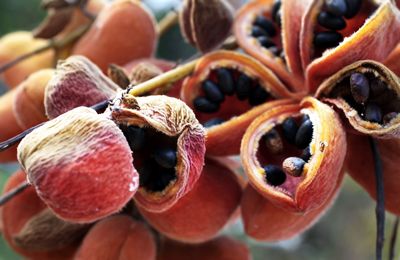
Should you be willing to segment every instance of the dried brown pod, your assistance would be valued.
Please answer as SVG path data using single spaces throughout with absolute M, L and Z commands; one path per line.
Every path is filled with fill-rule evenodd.
M 63 30 L 70 22 L 74 13 L 74 7 L 67 7 L 69 8 L 55 9 L 49 9 L 47 16 L 37 28 L 33 32 L 33 37 L 38 38 L 49 39 L 55 36 Z
M 122 89 L 124 89 L 129 86 L 130 81 L 123 68 L 115 64 L 111 64 L 108 66 L 107 75 L 108 77 Z
M 132 69 L 129 77 L 132 84 L 132 85 L 136 85 L 142 83 L 155 77 L 163 73 L 163 72 L 160 68 L 155 65 L 150 63 L 151 62 L 141 62 Z
M 231 5 L 225 0 L 185 0 L 180 14 L 180 23 L 181 31 L 187 41 L 202 52 L 208 52 L 222 44 L 230 32 L 233 21 L 233 10 Z

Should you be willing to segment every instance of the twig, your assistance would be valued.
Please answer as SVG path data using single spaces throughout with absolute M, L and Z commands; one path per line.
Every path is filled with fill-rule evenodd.
M 389 260 L 394 260 L 395 256 L 395 249 L 397 238 L 398 229 L 399 223 L 399 217 L 396 217 L 393 228 L 390 243 L 389 256 Z
M 382 163 L 378 147 L 373 137 L 369 137 L 369 140 L 373 156 L 374 162 L 374 167 L 376 183 L 377 204 L 375 209 L 377 221 L 377 226 L 376 249 L 376 260 L 382 260 L 382 254 L 384 243 L 384 236 L 385 218 L 384 195 L 383 172 Z
M 30 185 L 27 181 L 24 182 L 18 186 L 5 193 L 1 196 L 0 197 L 0 206 L 2 206 L 7 202 L 17 195 L 24 191 L 24 190 L 30 186 Z
M 172 10 L 166 14 L 159 22 L 157 28 L 158 33 L 159 35 L 163 35 L 166 32 L 172 27 L 176 24 L 178 23 L 178 13 L 176 10 Z

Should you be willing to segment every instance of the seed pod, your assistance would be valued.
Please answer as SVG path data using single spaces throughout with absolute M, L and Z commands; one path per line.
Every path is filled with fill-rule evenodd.
M 2 234 L 6 242 L 18 253 L 30 259 L 42 259 L 46 260 L 55 259 L 70 259 L 75 252 L 76 246 L 69 243 L 70 242 L 75 242 L 76 240 L 65 237 L 61 238 L 56 230 L 47 230 L 51 234 L 53 234 L 57 241 L 46 241 L 50 244 L 42 244 L 43 247 L 32 250 L 32 248 L 25 248 L 25 244 L 18 244 L 15 238 L 21 237 L 21 233 L 28 228 L 33 226 L 30 224 L 34 219 L 38 220 L 40 215 L 45 211 L 48 212 L 45 205 L 37 195 L 35 190 L 32 186 L 27 188 L 2 207 L 2 214 L 0 219 L 3 226 Z M 26 173 L 20 170 L 10 176 L 5 185 L 4 192 L 7 192 L 26 181 Z M 33 240 L 29 240 L 33 243 L 39 242 L 40 243 L 47 239 L 49 234 L 43 233 L 40 234 L 45 235 L 41 237 L 33 233 L 28 232 L 37 239 Z M 67 242 L 63 247 L 61 241 Z M 27 238 L 25 231 L 24 233 L 23 238 Z M 45 221 L 41 223 L 48 227 Z M 53 245 L 57 245 L 56 248 L 51 248 Z M 69 225 L 76 225 L 74 224 L 66 224 Z M 39 232 L 42 230 L 35 230 Z
M 111 259 L 133 259 L 154 260 L 156 257 L 156 245 L 155 240 L 152 234 L 145 224 L 134 220 L 127 216 L 120 215 L 118 216 L 112 216 L 97 223 L 95 225 L 86 236 L 74 258 L 78 260 Z
M 223 119 L 224 123 L 213 127 L 207 130 L 207 140 L 206 145 L 208 154 L 217 156 L 235 154 L 239 153 L 240 142 L 245 130 L 255 117 L 272 108 L 281 104 L 287 104 L 294 101 L 286 100 L 273 101 L 277 98 L 285 98 L 294 97 L 276 77 L 274 74 L 257 61 L 246 55 L 228 51 L 219 51 L 203 56 L 196 66 L 195 70 L 190 77 L 186 78 L 183 84 L 181 92 L 181 97 L 194 111 L 197 117 L 202 124 L 216 117 Z M 248 86 L 250 92 L 256 88 L 257 82 L 270 96 L 264 100 L 264 104 L 259 105 L 252 108 L 248 101 L 239 97 L 239 85 L 240 80 L 236 80 L 236 95 L 229 96 L 225 96 L 225 101 L 221 105 L 217 112 L 211 114 L 200 111 L 193 101 L 199 98 L 203 98 L 202 82 L 208 79 L 214 80 L 217 78 L 216 71 L 221 68 L 231 70 L 231 74 L 237 73 L 245 76 L 249 78 Z
M 84 223 L 91 222 L 116 212 L 120 210 L 135 193 L 139 184 L 138 175 L 132 164 L 133 158 L 127 142 L 121 130 L 110 120 L 88 108 L 78 107 L 46 123 L 32 132 L 23 139 L 18 147 L 18 159 L 27 173 L 29 182 L 33 184 L 40 197 L 59 218 L 69 221 Z
M 55 36 L 63 30 L 70 22 L 72 18 L 74 9 L 72 6 L 67 8 L 59 9 L 49 9 L 47 16 L 37 28 L 33 32 L 33 36 L 36 38 L 50 39 Z
M 251 255 L 249 249 L 246 244 L 239 241 L 233 239 L 227 236 L 222 236 L 201 244 L 192 245 L 188 244 L 181 243 L 168 239 L 164 239 L 161 243 L 158 254 L 157 259 L 162 260 L 184 260 L 188 259 L 195 260 L 201 260 L 205 259 L 212 260 L 251 260 Z
M 133 85 L 136 85 L 142 83 L 155 77 L 163 73 L 163 71 L 155 65 L 152 64 L 148 62 L 142 62 L 135 66 L 131 71 L 130 76 L 130 80 Z
M 113 82 L 117 84 L 120 88 L 125 89 L 127 88 L 130 82 L 130 81 L 128 77 L 122 67 L 117 66 L 119 65 L 114 64 L 110 64 L 108 68 L 107 75 Z
M 159 213 L 153 213 L 139 207 L 139 209 L 144 218 L 158 231 L 169 238 L 187 243 L 200 243 L 208 240 L 216 236 L 221 229 L 225 226 L 232 217 L 240 202 L 242 190 L 238 177 L 227 167 L 225 163 L 214 161 L 208 159 L 203 169 L 202 175 L 197 183 L 191 191 L 172 207 L 166 211 Z
M 225 0 L 185 0 L 179 16 L 180 20 L 181 31 L 187 41 L 202 52 L 207 52 L 221 45 L 230 32 L 233 19 L 233 10 L 230 4 Z
M 174 169 L 163 169 L 151 171 L 149 182 L 147 185 L 142 185 L 134 199 L 139 205 L 149 211 L 156 212 L 162 212 L 172 207 L 181 198 L 192 189 L 200 176 L 204 162 L 205 144 L 205 136 L 204 128 L 200 125 L 191 109 L 178 99 L 162 96 L 134 97 L 128 94 L 122 94 L 122 96 L 116 98 L 112 107 L 106 112 L 115 123 L 121 126 L 134 126 L 142 128 L 146 130 L 150 136 L 146 144 L 146 151 L 142 153 L 135 153 L 140 155 L 134 162 L 136 166 L 139 170 L 141 165 L 158 166 L 151 163 L 151 152 L 161 147 L 173 147 L 176 151 L 177 163 Z
M 397 76 L 382 64 L 372 61 L 360 61 L 344 68 L 334 75 L 323 82 L 315 95 L 325 101 L 334 105 L 342 111 L 352 127 L 355 131 L 381 138 L 389 138 L 398 137 L 400 133 L 400 119 L 398 115 L 400 111 L 400 83 Z M 368 101 L 365 105 L 358 104 L 349 97 L 348 93 L 352 93 L 349 83 L 345 84 L 349 77 L 355 73 L 359 73 L 363 74 L 368 78 L 371 88 Z M 391 114 L 392 120 L 383 123 L 382 119 L 386 114 Z M 375 85 L 379 85 L 379 91 L 377 90 Z M 397 116 L 392 116 L 394 111 Z
M 337 115 L 330 107 L 313 98 L 305 98 L 300 105 L 290 105 L 280 106 L 272 110 L 267 111 L 262 115 L 255 119 L 253 123 L 250 125 L 242 139 L 241 152 L 241 157 L 244 168 L 251 184 L 262 196 L 266 198 L 274 205 L 288 211 L 307 213 L 319 207 L 326 202 L 336 185 L 339 179 L 340 169 L 343 163 L 346 152 L 346 146 L 345 133 Z M 300 112 L 309 116 L 309 121 L 311 121 L 313 132 L 311 141 L 309 144 L 312 156 L 309 160 L 306 167 L 302 170 L 302 177 L 295 177 L 290 175 L 286 175 L 286 181 L 277 186 L 268 183 L 265 179 L 265 173 L 263 165 L 272 163 L 278 165 L 282 165 L 284 158 L 280 155 L 276 157 L 266 151 L 261 145 L 263 135 L 275 127 L 279 127 L 286 118 L 298 115 Z M 287 157 L 293 156 L 293 151 L 297 151 L 299 157 L 303 147 L 294 147 L 283 151 L 292 151 Z
M 47 116 L 51 119 L 56 117 L 78 106 L 91 106 L 97 103 L 114 97 L 120 88 L 111 80 L 102 73 L 98 67 L 86 58 L 82 56 L 72 56 L 63 61 L 59 61 L 54 75 L 46 87 L 45 100 L 45 107 Z

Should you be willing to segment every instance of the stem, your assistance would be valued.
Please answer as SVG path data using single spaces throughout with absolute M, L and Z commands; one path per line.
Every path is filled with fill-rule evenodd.
M 393 228 L 390 244 L 389 259 L 390 260 L 394 260 L 395 254 L 395 248 L 397 239 L 397 235 L 399 223 L 399 217 L 396 217 Z
M 3 194 L 0 198 L 0 206 L 2 206 L 7 202 L 17 195 L 21 193 L 27 188 L 31 185 L 27 182 L 25 180 L 23 183 L 9 191 Z
M 181 65 L 172 70 L 171 70 L 149 80 L 139 84 L 135 86 L 129 86 L 130 90 L 129 89 L 129 94 L 135 96 L 139 96 L 143 94 L 151 91 L 161 86 L 165 86 L 165 85 L 173 83 L 192 73 L 199 59 L 194 60 L 189 62 L 183 65 Z
M 68 45 L 76 40 L 85 33 L 90 26 L 91 25 L 86 25 L 80 27 L 76 30 L 72 32 L 64 38 L 59 40 L 49 40 L 49 42 L 45 45 L 28 53 L 26 53 L 5 64 L 1 66 L 0 67 L 0 73 L 2 73 L 10 68 L 15 65 L 31 57 L 36 55 L 53 48 L 58 49 L 59 49 Z
M 376 212 L 377 224 L 376 250 L 376 260 L 382 260 L 382 252 L 384 244 L 384 238 L 385 216 L 384 197 L 384 193 L 383 172 L 382 163 L 378 147 L 375 140 L 371 137 L 369 137 L 369 140 L 373 155 L 374 163 L 375 161 L 374 168 L 376 181 L 376 185 L 377 203 L 375 211 Z
M 175 10 L 171 10 L 173 11 L 168 12 L 159 22 L 157 27 L 158 35 L 162 35 L 166 32 L 172 27 L 176 24 L 178 23 L 178 12 Z

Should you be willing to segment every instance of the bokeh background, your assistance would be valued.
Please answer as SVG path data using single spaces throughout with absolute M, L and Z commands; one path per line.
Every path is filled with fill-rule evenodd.
M 241 223 L 237 223 L 224 232 L 232 235 L 245 242 L 250 246 L 254 259 L 280 259 L 284 260 L 313 259 L 375 259 L 375 234 L 376 230 L 375 209 L 375 202 L 353 181 L 348 177 L 346 177 L 340 193 L 335 204 L 316 225 L 302 235 L 290 240 L 277 243 L 269 243 L 259 242 L 249 239 L 244 235 Z M 12 31 L 21 30 L 30 30 L 36 26 L 46 14 L 40 8 L 40 0 L 0 0 L 0 36 Z M 194 54 L 195 50 L 184 42 L 179 32 L 179 28 L 175 27 L 166 34 L 161 37 L 157 56 L 162 58 L 180 61 Z M 149 0 L 144 2 L 155 12 L 158 20 L 181 1 L 178 0 Z M 15 164 L 0 164 L 0 189 L 2 190 L 5 180 L 19 166 Z M 12 252 L 0 236 L 0 260 L 22 259 Z M 387 259 L 388 249 L 394 218 L 391 214 L 386 214 L 386 232 L 385 259 Z M 265 219 L 266 224 L 273 225 L 269 220 Z M 0 85 L 0 91 L 4 92 L 5 88 Z M 400 248 L 400 242 L 395 246 Z M 8 126 L 0 126 L 2 128 Z

